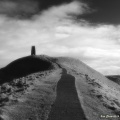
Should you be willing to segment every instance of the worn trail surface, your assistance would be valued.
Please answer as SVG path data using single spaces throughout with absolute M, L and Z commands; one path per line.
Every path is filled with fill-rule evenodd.
M 84 113 L 80 104 L 80 101 L 79 101 L 75 85 L 75 77 L 71 76 L 73 75 L 67 74 L 67 73 L 65 69 L 63 69 L 63 71 L 62 76 L 57 85 L 57 95 L 56 100 L 53 106 L 52 107 L 51 112 L 50 112 L 48 120 L 86 120 Z

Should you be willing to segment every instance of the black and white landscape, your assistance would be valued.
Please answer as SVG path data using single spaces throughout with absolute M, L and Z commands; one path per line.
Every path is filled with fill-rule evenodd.
M 43 55 L 34 55 L 18 59 L 14 61 L 5 67 L 0 70 L 1 90 L 0 95 L 0 109 L 1 113 L 0 118 L 3 120 L 74 120 L 96 120 L 107 119 L 111 120 L 115 119 L 119 120 L 120 110 L 120 105 L 119 98 L 120 94 L 119 89 L 120 91 L 120 85 L 108 79 L 101 74 L 86 65 L 79 60 L 67 57 L 51 57 Z
M 120 0 L 43 0 L 0 0 L 0 120 L 120 120 L 120 19 L 119 15 L 120 7 Z

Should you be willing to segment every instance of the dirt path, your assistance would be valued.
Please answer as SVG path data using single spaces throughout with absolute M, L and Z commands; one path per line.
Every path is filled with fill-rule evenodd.
M 67 74 L 67 72 L 64 68 L 63 71 L 62 76 L 57 85 L 57 95 L 56 100 L 53 106 L 52 107 L 51 112 L 50 112 L 48 120 L 86 120 L 85 116 L 79 101 L 75 85 L 75 77 L 71 76 L 73 75 Z

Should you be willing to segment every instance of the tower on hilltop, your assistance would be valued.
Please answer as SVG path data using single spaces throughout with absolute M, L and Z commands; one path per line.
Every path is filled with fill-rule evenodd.
M 35 46 L 32 46 L 31 49 L 31 55 L 36 55 L 36 51 Z

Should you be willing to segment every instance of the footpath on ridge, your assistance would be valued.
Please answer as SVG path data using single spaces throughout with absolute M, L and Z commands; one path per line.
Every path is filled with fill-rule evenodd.
M 51 111 L 49 115 L 48 120 L 87 120 L 84 113 L 79 100 L 75 85 L 75 77 L 69 74 L 68 75 L 66 69 L 62 68 L 63 70 L 61 79 L 58 81 L 57 88 L 57 92 L 56 90 L 57 94 L 56 99 L 51 109 Z

